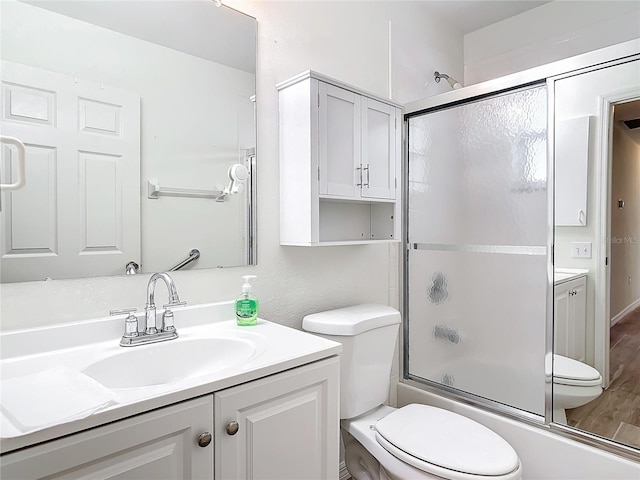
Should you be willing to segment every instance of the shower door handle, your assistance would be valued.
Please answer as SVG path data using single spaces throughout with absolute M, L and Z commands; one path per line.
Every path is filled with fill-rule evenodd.
M 12 190 L 17 190 L 25 186 L 26 181 L 25 176 L 25 163 L 26 151 L 23 142 L 16 138 L 7 136 L 0 136 L 0 143 L 12 145 L 17 148 L 17 177 L 14 183 L 0 184 L 0 189 L 9 191 Z

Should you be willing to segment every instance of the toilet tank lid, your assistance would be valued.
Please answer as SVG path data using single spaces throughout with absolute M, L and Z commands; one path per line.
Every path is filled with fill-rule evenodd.
M 302 326 L 303 330 L 310 332 L 328 335 L 345 336 L 353 336 L 373 329 L 400 323 L 401 319 L 399 311 L 387 305 L 373 304 L 364 304 L 343 308 L 307 315 L 303 319 Z

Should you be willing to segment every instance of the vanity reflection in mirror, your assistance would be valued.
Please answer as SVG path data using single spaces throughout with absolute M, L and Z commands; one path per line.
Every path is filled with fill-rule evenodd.
M 241 13 L 207 0 L 153 1 L 2 1 L 2 110 L 1 127 L 3 135 L 19 138 L 26 146 L 26 186 L 19 190 L 1 192 L 2 254 L 1 264 L 2 282 L 8 282 L 124 274 L 129 263 L 128 273 L 165 271 L 187 259 L 194 248 L 201 254 L 183 269 L 255 264 L 254 224 L 256 159 L 255 110 L 256 20 Z M 15 177 L 16 149 L 2 144 L 2 179 Z
M 553 420 L 640 449 L 640 274 L 640 124 L 640 62 L 635 60 L 555 80 L 555 235 Z

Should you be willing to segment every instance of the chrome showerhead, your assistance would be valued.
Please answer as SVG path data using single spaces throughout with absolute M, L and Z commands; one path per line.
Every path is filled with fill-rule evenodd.
M 461 84 L 456 80 L 452 78 L 446 74 L 435 71 L 434 74 L 434 78 L 437 84 L 438 83 L 440 82 L 440 79 L 444 78 L 450 85 L 453 89 L 458 89 L 462 88 L 462 84 Z

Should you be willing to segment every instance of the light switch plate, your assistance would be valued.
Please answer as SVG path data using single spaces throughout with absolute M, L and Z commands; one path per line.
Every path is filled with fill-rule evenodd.
M 572 242 L 571 247 L 571 254 L 572 258 L 591 258 L 591 252 L 592 242 Z

